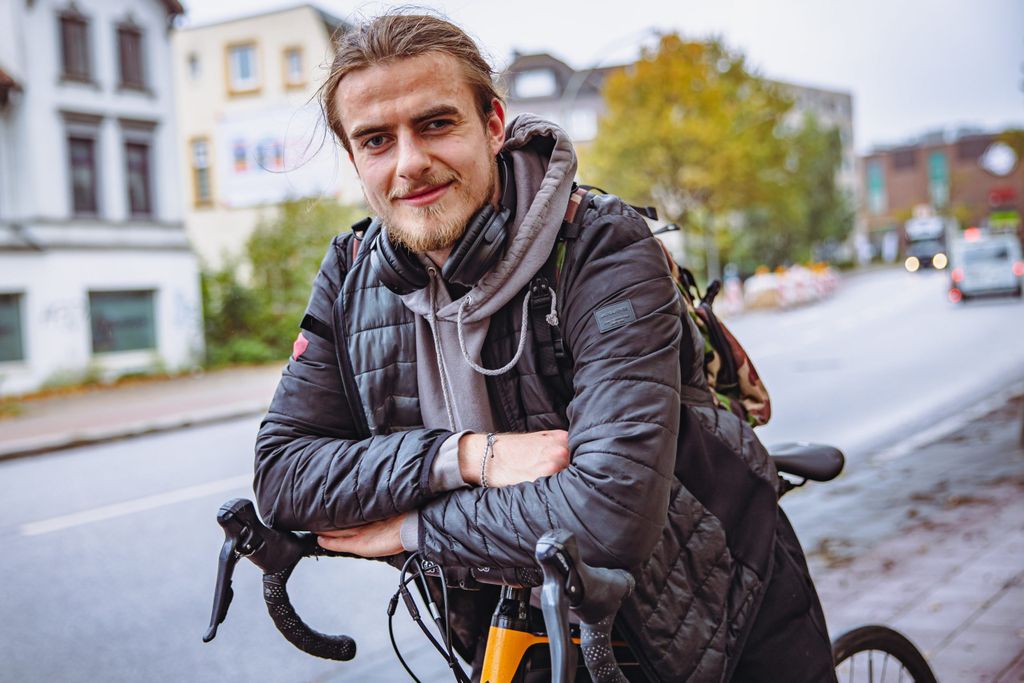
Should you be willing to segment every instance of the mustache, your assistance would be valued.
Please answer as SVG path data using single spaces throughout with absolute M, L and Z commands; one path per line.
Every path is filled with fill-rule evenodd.
M 460 176 L 456 173 L 452 172 L 448 172 L 425 177 L 414 184 L 404 184 L 393 187 L 387 194 L 387 199 L 390 201 L 421 192 L 429 188 L 456 182 L 461 180 Z

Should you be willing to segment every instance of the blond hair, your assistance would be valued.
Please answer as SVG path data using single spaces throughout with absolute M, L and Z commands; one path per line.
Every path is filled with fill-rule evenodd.
M 441 18 L 429 15 L 392 13 L 377 17 L 340 34 L 335 41 L 335 54 L 329 74 L 320 91 L 321 105 L 329 126 L 346 150 L 351 152 L 351 147 L 336 105 L 337 88 L 346 75 L 364 68 L 431 53 L 448 54 L 457 61 L 476 99 L 481 120 L 485 121 L 493 109 L 493 99 L 502 99 L 495 87 L 491 68 L 472 39 L 460 28 Z

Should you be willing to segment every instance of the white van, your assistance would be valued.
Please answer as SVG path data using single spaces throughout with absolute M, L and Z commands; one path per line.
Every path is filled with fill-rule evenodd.
M 952 251 L 951 286 L 949 296 L 954 303 L 978 295 L 1008 293 L 1021 297 L 1024 280 L 1024 261 L 1022 257 L 1020 240 L 1014 235 L 1000 234 L 977 237 L 973 239 L 958 240 Z

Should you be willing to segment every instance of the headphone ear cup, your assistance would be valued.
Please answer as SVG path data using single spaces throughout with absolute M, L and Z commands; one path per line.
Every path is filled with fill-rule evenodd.
M 386 229 L 382 229 L 374 243 L 371 255 L 371 261 L 378 278 L 383 285 L 396 294 L 401 295 L 409 294 L 426 287 L 429 283 L 428 274 L 422 265 L 406 247 L 393 245 L 388 238 Z
M 465 230 L 442 267 L 441 272 L 442 277 L 445 281 L 472 287 L 474 281 L 467 282 L 470 271 L 477 272 L 478 268 L 473 267 L 473 263 L 478 259 L 477 246 L 481 237 L 489 227 L 495 215 L 494 208 L 487 204 L 472 216 Z

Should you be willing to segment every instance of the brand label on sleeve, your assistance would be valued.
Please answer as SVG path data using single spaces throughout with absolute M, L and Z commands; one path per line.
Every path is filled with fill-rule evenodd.
M 636 316 L 630 300 L 626 300 L 604 306 L 596 311 L 595 315 L 600 333 L 604 333 L 622 327 L 636 320 Z

